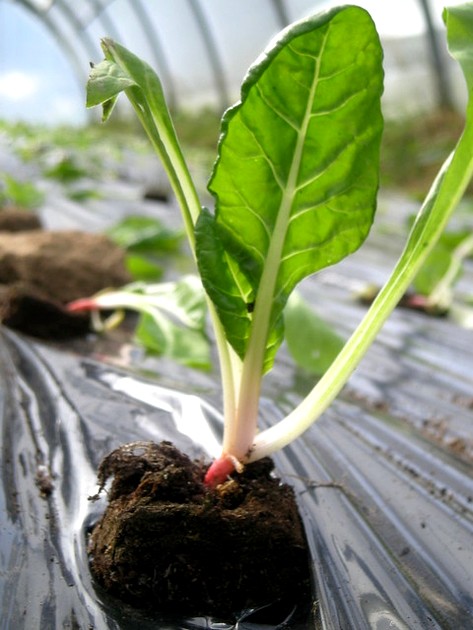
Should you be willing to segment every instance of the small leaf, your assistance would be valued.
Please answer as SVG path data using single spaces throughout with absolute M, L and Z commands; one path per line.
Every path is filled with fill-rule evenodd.
M 95 199 L 102 199 L 102 193 L 98 190 L 83 188 L 84 189 L 71 190 L 67 192 L 68 198 L 74 201 L 78 202 L 82 202 Z
M 154 295 L 156 307 L 147 308 L 143 318 L 136 332 L 137 339 L 141 341 L 148 349 L 159 354 L 173 359 L 185 365 L 207 370 L 211 368 L 210 347 L 205 331 L 206 315 L 207 311 L 203 289 L 199 280 L 193 276 L 187 276 L 175 283 L 167 283 L 159 285 L 144 285 L 142 289 L 147 305 L 152 305 Z
M 318 376 L 323 375 L 343 347 L 344 341 L 333 329 L 330 325 L 316 314 L 298 292 L 294 292 L 289 299 L 284 312 L 285 316 L 285 336 L 289 351 L 297 364 L 307 371 Z
M 100 64 L 92 69 L 88 87 L 88 101 L 90 105 L 103 103 L 103 120 L 109 117 L 118 93 L 124 89 L 168 176 L 181 210 L 188 239 L 192 250 L 194 249 L 194 238 L 193 233 L 194 225 L 200 212 L 200 205 L 195 187 L 178 141 L 167 105 L 162 85 L 160 79 L 148 64 L 122 46 L 107 37 L 101 41 L 106 63 L 99 71 Z
M 88 175 L 87 171 L 77 164 L 77 160 L 71 155 L 66 155 L 60 159 L 57 163 L 52 166 L 45 171 L 45 176 L 59 181 L 64 183 L 68 183 L 76 181 Z
M 179 281 L 153 284 L 136 283 L 128 286 L 128 290 L 135 295 L 143 297 L 142 303 L 147 308 L 160 310 L 165 312 L 177 322 L 187 327 L 204 330 L 207 310 L 205 296 L 201 282 L 195 275 L 183 276 Z
M 116 99 L 120 92 L 127 89 L 127 93 L 133 105 L 140 108 L 147 119 L 147 124 L 153 122 L 150 128 L 145 130 L 150 134 L 158 134 L 151 140 L 158 141 L 159 147 L 155 144 L 155 149 L 159 148 L 159 153 L 165 169 L 169 161 L 169 154 L 171 147 L 173 152 L 181 153 L 169 113 L 160 79 L 149 65 L 124 47 L 109 38 L 103 38 L 102 47 L 106 60 L 100 63 L 112 64 L 109 70 L 106 66 L 103 74 L 111 77 L 112 81 L 105 80 L 106 90 L 100 80 L 98 87 L 94 78 L 91 85 L 91 103 L 95 104 L 104 103 L 104 115 L 106 106 L 111 110 L 113 103 L 107 105 L 107 101 Z M 166 136 L 167 146 L 162 154 L 161 141 Z M 102 64 L 93 67 L 90 74 L 91 78 L 95 76 L 94 70 Z M 178 159 L 183 160 L 181 154 Z
M 102 123 L 105 123 L 110 117 L 112 113 L 115 106 L 117 100 L 117 96 L 103 102 L 102 107 Z
M 453 297 L 453 288 L 463 272 L 464 260 L 473 254 L 473 234 L 469 229 L 456 232 L 445 232 L 431 251 L 414 280 L 414 288 L 420 293 L 428 297 L 429 309 L 444 312 L 451 306 Z
M 115 100 L 118 94 L 137 83 L 123 70 L 117 64 L 112 61 L 105 59 L 91 68 L 87 85 L 86 107 L 90 108 L 102 104 L 110 109 L 110 102 Z

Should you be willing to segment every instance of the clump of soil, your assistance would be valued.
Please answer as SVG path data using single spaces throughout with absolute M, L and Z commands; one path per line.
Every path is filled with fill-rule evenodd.
M 84 334 L 89 330 L 89 315 L 70 314 L 63 306 L 74 299 L 91 295 L 105 288 L 121 286 L 132 280 L 126 268 L 124 251 L 104 236 L 75 230 L 61 231 L 47 231 L 39 228 L 37 217 L 25 212 L 3 210 L 0 214 L 0 321 L 10 327 L 40 338 L 64 339 Z
M 41 229 L 41 222 L 37 214 L 20 208 L 0 208 L 0 231 L 11 232 L 21 232 L 27 230 L 32 230 Z
M 211 615 L 232 618 L 243 610 L 281 600 L 296 603 L 308 596 L 310 579 L 306 540 L 292 490 L 272 475 L 272 462 L 268 458 L 247 466 L 242 474 L 237 474 L 215 489 L 204 487 L 203 479 L 207 466 L 189 459 L 169 443 L 138 442 L 121 447 L 106 457 L 99 467 L 99 481 L 103 490 L 108 478 L 113 477 L 106 512 L 91 534 L 89 547 L 92 572 L 98 582 L 112 594 L 136 607 L 183 615 Z
M 130 279 L 124 268 L 124 253 L 105 236 L 73 230 L 55 231 L 32 230 L 18 233 L 0 233 L 0 283 L 5 284 L 20 282 L 33 287 L 47 297 L 64 303 L 85 296 L 93 294 L 107 286 L 120 286 Z

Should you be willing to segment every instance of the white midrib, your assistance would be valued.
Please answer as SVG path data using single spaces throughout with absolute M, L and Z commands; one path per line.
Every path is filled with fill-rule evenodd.
M 252 444 L 256 430 L 263 365 L 269 331 L 269 325 L 276 286 L 294 196 L 297 190 L 297 184 L 302 158 L 302 154 L 320 73 L 320 63 L 328 34 L 327 32 L 322 43 L 307 101 L 307 105 L 298 134 L 293 158 L 286 185 L 283 194 L 257 293 L 248 349 L 243 362 L 242 376 L 235 423 L 224 438 L 224 451 L 240 459 L 245 459 Z

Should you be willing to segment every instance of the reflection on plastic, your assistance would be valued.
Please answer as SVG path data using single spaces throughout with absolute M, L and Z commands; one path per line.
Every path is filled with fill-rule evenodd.
M 2 611 L 0 626 L 3 630 L 55 629 L 64 627 L 133 630 L 139 625 L 141 629 L 180 630 L 259 630 L 283 627 L 302 630 L 307 628 L 310 601 L 284 609 L 277 604 L 262 611 L 248 611 L 232 624 L 203 617 L 189 619 L 163 618 L 133 609 L 111 598 L 92 583 L 87 561 L 86 536 L 104 506 L 103 500 L 92 504 L 87 498 L 96 493 L 96 469 L 98 462 L 112 447 L 111 438 L 118 444 L 135 440 L 171 440 L 183 450 L 194 449 L 192 455 L 214 455 L 219 444 L 217 435 L 221 428 L 221 419 L 212 408 L 195 396 L 185 395 L 124 376 L 110 368 L 85 361 L 25 342 L 14 334 L 7 333 L 0 347 L 0 403 L 3 434 L 2 457 L 0 571 L 4 579 L 1 587 Z M 44 494 L 36 481 L 39 467 L 53 482 L 52 492 Z M 147 419 L 136 426 L 136 413 Z M 192 413 L 192 423 L 185 420 Z
M 221 426 L 222 420 L 215 410 L 195 395 L 178 393 L 156 385 L 140 382 L 130 376 L 121 376 L 110 372 L 102 376 L 102 380 L 108 383 L 114 391 L 122 392 L 131 398 L 169 413 L 173 420 L 178 431 L 186 435 L 211 458 L 218 456 L 221 446 L 221 429 L 218 436 L 215 430 Z M 213 420 L 211 425 L 209 419 Z

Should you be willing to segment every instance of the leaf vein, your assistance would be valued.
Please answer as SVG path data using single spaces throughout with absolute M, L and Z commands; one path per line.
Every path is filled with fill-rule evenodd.
M 315 60 L 317 64 L 320 58 L 320 55 L 312 54 L 308 52 L 303 52 L 295 48 L 292 42 L 287 45 L 288 49 L 296 55 L 298 56 L 305 57 Z M 327 30 L 326 34 L 324 36 L 324 46 L 328 32 L 329 28 L 330 30 L 330 24 Z
M 281 258 L 281 262 L 280 266 L 281 268 L 282 264 L 289 260 L 308 253 L 313 252 L 316 248 L 335 240 L 339 240 L 340 235 L 353 231 L 357 226 L 350 225 L 342 229 L 338 229 L 336 235 L 330 236 L 326 238 L 320 243 L 311 246 L 306 248 L 301 248 L 296 251 L 290 253 Z M 300 267 L 294 267 L 294 273 L 300 273 Z M 290 284 L 287 280 L 284 286 Z M 303 266 L 309 268 L 311 265 L 305 265 Z M 280 295 L 283 290 L 277 294 Z
M 303 181 L 296 187 L 296 191 L 299 192 L 308 186 L 312 184 L 322 177 L 337 161 L 346 151 L 348 151 L 357 140 L 357 136 L 353 136 L 351 140 L 346 142 L 342 148 L 338 151 L 322 169 L 321 171 Z
M 311 113 L 311 118 L 327 115 L 337 112 L 341 110 L 354 99 L 358 97 L 359 95 L 367 90 L 366 85 L 364 87 L 357 91 L 351 94 L 336 106 L 329 109 L 316 111 Z
M 290 223 L 294 221 L 309 212 L 314 211 L 321 207 L 327 206 L 329 202 L 346 193 L 355 187 L 353 184 L 349 184 L 336 192 L 330 195 L 321 201 L 317 203 L 305 204 L 292 214 L 289 220 Z M 344 210 L 340 209 L 333 208 L 329 206 L 330 210 L 335 213 L 340 213 L 344 214 L 348 212 Z
M 260 154 L 267 163 L 272 173 L 274 180 L 282 192 L 285 188 L 285 183 L 281 180 L 275 169 L 272 161 L 261 144 L 259 140 L 254 132 L 248 125 L 245 120 L 241 119 L 243 124 L 249 132 L 260 151 Z
M 292 128 L 299 134 L 300 128 L 276 107 L 268 98 L 264 93 L 259 85 L 257 83 L 256 87 L 259 95 L 262 100 L 267 107 L 276 114 L 276 116 Z

